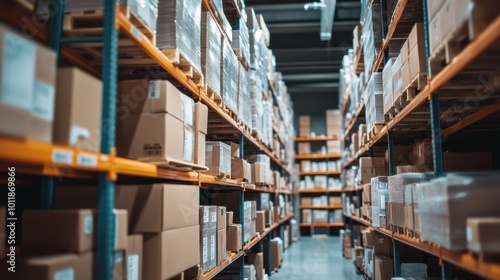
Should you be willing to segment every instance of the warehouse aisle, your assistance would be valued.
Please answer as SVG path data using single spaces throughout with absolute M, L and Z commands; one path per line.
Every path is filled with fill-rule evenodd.
M 338 236 L 332 237 L 312 237 L 306 236 L 300 238 L 299 242 L 293 243 L 285 253 L 282 266 L 278 273 L 270 278 L 272 280 L 341 280 L 358 280 L 365 279 L 360 275 L 356 275 L 352 260 L 348 260 L 342 257 L 340 239 Z

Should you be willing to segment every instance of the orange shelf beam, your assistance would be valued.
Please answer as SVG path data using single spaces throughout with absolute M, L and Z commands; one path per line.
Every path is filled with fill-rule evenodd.
M 299 154 L 295 156 L 295 159 L 299 160 L 300 159 L 339 159 L 341 158 L 341 154 L 339 153 L 334 153 L 330 154 Z
M 301 223 L 300 226 L 303 227 L 343 227 L 344 225 L 344 223 Z
M 318 194 L 329 193 L 342 193 L 342 190 L 328 189 L 316 188 L 314 189 L 303 189 L 299 191 L 299 193 L 303 194 L 320 193 Z
M 334 204 L 332 205 L 321 206 L 307 205 L 300 205 L 300 209 L 320 209 L 329 210 L 338 209 L 342 209 L 342 205 L 340 204 Z
M 336 135 L 333 135 L 329 136 L 303 136 L 297 137 L 295 138 L 295 142 L 305 142 L 322 141 L 337 140 L 340 138 Z
M 306 175 L 340 175 L 342 171 L 340 170 L 335 170 L 333 171 L 311 171 L 305 172 L 307 171 L 302 171 L 299 173 L 301 176 Z

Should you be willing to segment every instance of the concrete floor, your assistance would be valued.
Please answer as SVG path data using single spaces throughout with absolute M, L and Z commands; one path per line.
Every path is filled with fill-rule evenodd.
M 348 260 L 342 257 L 340 239 L 338 236 L 332 237 L 320 236 L 310 237 L 306 236 L 299 239 L 299 242 L 293 243 L 285 252 L 282 266 L 278 273 L 269 278 L 272 280 L 363 280 L 363 276 L 356 274 L 352 259 Z

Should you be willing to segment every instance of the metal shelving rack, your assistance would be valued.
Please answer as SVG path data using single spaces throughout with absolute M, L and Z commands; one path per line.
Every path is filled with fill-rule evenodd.
M 70 147 L 27 140 L 21 140 L 0 136 L 0 162 L 11 164 L 15 162 L 18 173 L 43 176 L 41 202 L 42 208 L 51 209 L 55 177 L 97 180 L 99 196 L 98 204 L 97 279 L 102 280 L 112 279 L 115 224 L 113 216 L 115 183 L 119 176 L 128 176 L 188 182 L 198 185 L 202 189 L 220 188 L 240 192 L 240 215 L 242 215 L 244 194 L 248 192 L 257 192 L 260 200 L 260 193 L 271 193 L 272 200 L 276 194 L 292 195 L 292 190 L 261 187 L 229 179 L 224 179 L 196 172 L 174 170 L 139 161 L 116 157 L 115 146 L 115 127 L 117 84 L 120 66 L 118 57 L 120 50 L 118 39 L 119 35 L 133 42 L 137 48 L 143 51 L 153 64 L 160 68 L 185 89 L 192 98 L 202 102 L 224 122 L 230 130 L 234 131 L 232 138 L 220 139 L 240 143 L 240 157 L 244 158 L 245 147 L 250 152 L 267 154 L 271 159 L 272 165 L 278 170 L 290 176 L 291 171 L 286 162 L 279 157 L 257 137 L 240 125 L 176 66 L 123 14 L 117 1 L 105 1 L 104 12 L 103 35 L 99 37 L 90 37 L 66 38 L 62 36 L 64 1 L 50 0 L 50 8 L 55 13 L 49 15 L 50 21 L 49 27 L 43 26 L 39 27 L 33 35 L 34 39 L 48 44 L 58 54 L 59 62 L 63 58 L 89 73 L 102 79 L 103 89 L 102 126 L 101 130 L 102 138 L 100 153 L 82 151 Z M 272 235 L 282 236 L 283 225 L 289 222 L 293 214 L 283 218 L 247 243 L 241 251 L 233 254 L 221 264 L 203 275 L 202 279 L 211 279 L 235 261 L 240 261 L 240 279 L 243 279 L 243 256 L 252 248 L 260 248 L 263 240 L 270 243 Z M 22 29 L 25 23 L 23 19 L 33 23 L 35 19 L 31 11 L 16 2 L 0 2 L 0 19 L 18 30 Z M 75 44 L 90 42 L 103 42 L 101 65 L 91 65 L 71 47 Z M 92 166 L 78 164 L 77 159 L 81 157 L 92 158 L 96 163 Z M 202 8 L 215 15 L 208 0 L 202 0 Z M 64 155 L 65 161 L 59 161 L 57 155 Z M 276 130 L 276 135 L 282 138 Z
M 343 170 L 355 164 L 360 156 L 373 156 L 374 148 L 387 147 L 389 156 L 389 175 L 395 175 L 394 148 L 395 142 L 403 142 L 415 137 L 427 137 L 432 140 L 434 172 L 436 177 L 444 176 L 443 168 L 442 141 L 451 135 L 467 128 L 492 115 L 500 110 L 500 102 L 496 100 L 480 105 L 478 110 L 468 115 L 458 122 L 443 129 L 441 127 L 441 115 L 446 108 L 449 99 L 464 100 L 460 95 L 454 95 L 453 83 L 461 74 L 481 71 L 496 70 L 492 67 L 485 69 L 485 63 L 474 69 L 474 63 L 481 60 L 488 60 L 488 51 L 500 42 L 500 17 L 497 17 L 446 66 L 439 73 L 428 79 L 425 86 L 393 119 L 386 123 L 380 132 L 371 139 L 353 155 L 343 161 Z M 393 239 L 395 277 L 400 276 L 399 244 L 403 243 L 438 257 L 440 261 L 442 270 L 442 279 L 451 279 L 451 274 L 450 264 L 489 279 L 495 279 L 500 278 L 500 264 L 480 262 L 469 254 L 460 252 L 453 252 L 439 246 L 381 228 L 375 228 L 375 230 Z M 407 26 L 409 14 L 421 8 L 421 20 L 410 19 L 409 21 L 427 23 L 427 1 L 399 0 L 391 19 L 382 16 L 383 36 L 384 38 L 381 49 L 376 58 L 372 71 L 377 73 L 382 67 L 383 63 L 389 59 L 387 51 L 392 38 L 402 38 L 407 37 L 410 31 Z M 429 117 L 429 127 L 424 125 L 427 129 L 419 131 L 416 135 L 401 136 L 409 131 L 403 127 L 411 122 L 412 117 L 423 112 L 427 112 Z M 344 142 L 349 143 L 349 134 L 358 127 L 358 118 L 364 114 L 365 106 L 362 102 L 357 108 L 352 120 L 346 124 Z M 354 216 L 344 212 L 346 224 L 358 223 L 368 227 L 373 227 L 371 223 L 361 217 Z M 356 73 L 363 71 L 362 46 L 355 54 L 355 63 Z M 424 24 L 425 32 L 426 61 L 429 61 L 430 53 L 428 24 Z M 360 196 L 363 186 L 342 190 L 347 194 Z M 349 104 L 349 92 L 347 92 L 341 106 L 343 114 Z M 406 18 L 407 22 L 402 25 L 402 18 Z M 386 0 L 380 0 L 384 8 Z M 480 84 L 477 80 L 475 85 Z

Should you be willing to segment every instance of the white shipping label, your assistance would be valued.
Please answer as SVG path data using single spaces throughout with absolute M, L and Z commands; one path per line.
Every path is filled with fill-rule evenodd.
M 122 263 L 123 261 L 123 252 L 121 251 L 116 251 L 114 255 L 114 263 Z
M 149 86 L 149 98 L 152 99 L 159 99 L 160 97 L 160 81 L 158 81 L 152 80 L 154 81 L 150 81 Z
M 89 129 L 75 125 L 73 125 L 70 130 L 70 145 L 76 145 L 80 139 L 87 139 L 90 137 L 90 133 Z
M 215 239 L 215 235 L 211 235 L 211 244 L 210 242 L 211 248 L 211 254 L 210 258 L 211 260 L 215 260 L 215 254 L 216 250 L 215 246 L 216 242 Z
M 94 167 L 97 166 L 97 156 L 88 154 L 79 153 L 77 156 L 77 165 L 82 166 Z
M 128 256 L 127 261 L 127 279 L 130 280 L 139 280 L 139 256 L 136 254 Z
M 192 99 L 185 95 L 181 93 L 181 95 L 183 106 L 183 115 L 184 123 L 185 123 L 191 126 L 193 125 L 193 118 L 194 114 L 193 107 L 193 103 Z
M 23 37 L 11 32 L 6 32 L 4 36 L 3 45 L 3 51 L 1 59 L 2 67 L 1 65 L 2 72 L 0 94 L 0 102 L 6 105 L 28 111 L 32 110 L 32 98 L 35 76 L 35 71 L 36 49 L 35 45 Z
M 54 100 L 55 96 L 55 91 L 54 87 L 48 84 L 39 81 L 35 81 L 34 86 L 34 90 L 32 114 L 37 117 L 45 120 L 50 122 L 53 121 L 54 115 L 54 110 L 55 104 Z
M 207 263 L 208 259 L 208 241 L 207 237 L 203 237 L 203 263 Z
M 61 270 L 54 273 L 54 280 L 73 280 L 75 279 L 74 270 L 73 268 L 68 268 Z
M 204 207 L 204 223 L 208 223 L 209 221 L 209 212 L 207 207 Z
M 212 152 L 212 145 L 206 145 L 206 151 L 208 152 Z
M 193 132 L 189 130 L 184 129 L 184 144 L 183 159 L 186 161 L 192 162 L 193 156 L 193 142 L 194 144 L 193 137 Z
M 84 233 L 87 234 L 92 234 L 93 232 L 93 219 L 92 215 L 89 214 L 84 217 Z
M 71 151 L 64 150 L 58 149 L 54 149 L 52 152 L 52 162 L 57 163 L 72 164 L 73 162 L 73 155 Z
M 385 210 L 386 199 L 385 195 L 380 195 L 380 208 L 381 210 Z
M 212 213 L 211 221 L 215 223 L 216 221 L 217 223 L 217 213 Z
M 468 226 L 467 225 L 466 232 L 466 237 L 468 242 L 471 242 L 472 240 L 472 229 Z
M 131 26 L 130 31 L 140 42 L 142 39 L 142 33 L 137 27 L 133 26 Z

